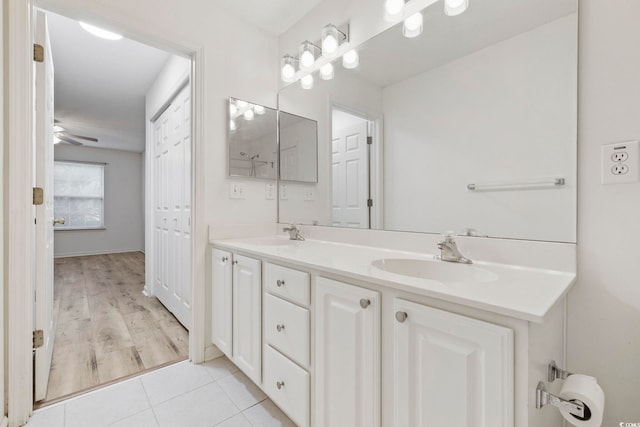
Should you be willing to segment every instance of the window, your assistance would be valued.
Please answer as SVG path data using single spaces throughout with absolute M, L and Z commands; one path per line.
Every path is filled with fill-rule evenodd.
M 54 166 L 54 214 L 56 218 L 64 218 L 65 224 L 56 224 L 54 229 L 97 229 L 104 228 L 104 164 L 99 164 L 64 161 L 55 161 Z

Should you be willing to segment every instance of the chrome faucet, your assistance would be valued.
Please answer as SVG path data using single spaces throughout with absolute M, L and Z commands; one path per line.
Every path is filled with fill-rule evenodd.
M 472 261 L 461 254 L 454 239 L 456 233 L 446 233 L 442 236 L 446 239 L 438 243 L 438 248 L 441 252 L 440 256 L 436 256 L 437 259 L 441 259 L 443 261 L 461 263 L 468 264 L 472 264 Z
M 290 240 L 295 240 L 304 241 L 305 239 L 300 233 L 300 231 L 296 223 L 291 223 L 288 227 L 284 227 L 282 231 L 288 232 Z

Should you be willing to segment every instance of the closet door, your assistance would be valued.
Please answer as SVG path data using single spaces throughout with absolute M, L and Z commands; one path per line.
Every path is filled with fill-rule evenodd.
M 154 124 L 154 267 L 154 292 L 158 298 L 176 317 L 188 329 L 191 305 L 191 279 L 190 275 L 191 257 L 191 131 L 190 88 L 188 84 L 175 98 Z

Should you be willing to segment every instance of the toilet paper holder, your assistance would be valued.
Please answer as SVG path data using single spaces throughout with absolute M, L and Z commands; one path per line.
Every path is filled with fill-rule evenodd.
M 547 392 L 544 383 L 540 381 L 536 389 L 536 408 L 539 409 L 547 405 L 551 405 L 561 409 L 565 409 L 575 416 L 581 418 L 585 418 L 585 405 L 579 401 L 570 401 L 566 400 Z M 553 359 L 548 365 L 547 381 L 553 382 L 557 379 L 565 379 L 574 373 L 559 368 Z

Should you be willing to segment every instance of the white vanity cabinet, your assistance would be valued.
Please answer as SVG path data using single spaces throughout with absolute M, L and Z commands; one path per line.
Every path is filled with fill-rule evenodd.
M 213 310 L 212 319 L 212 342 L 228 357 L 250 378 L 257 384 L 261 384 L 262 352 L 262 298 L 261 261 L 255 259 L 214 248 L 212 255 L 212 306 Z
M 380 294 L 375 291 L 325 278 L 318 277 L 315 284 L 315 403 L 315 427 L 349 426 L 354 427 L 376 427 L 380 425 Z
M 478 426 L 513 427 L 513 394 L 514 374 L 513 331 L 507 328 L 396 298 L 394 304 L 395 319 L 394 332 L 394 376 L 394 427 L 445 426 L 469 427 Z

